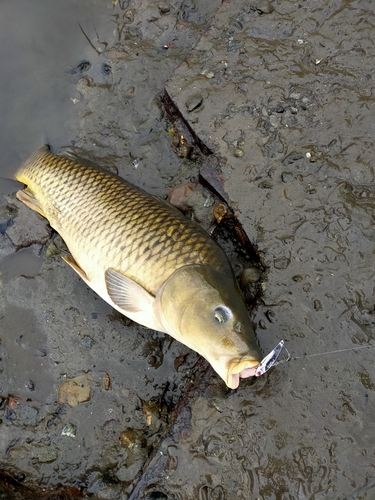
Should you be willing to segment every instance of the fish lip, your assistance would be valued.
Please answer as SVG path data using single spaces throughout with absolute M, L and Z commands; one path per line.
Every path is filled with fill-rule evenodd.
M 241 378 L 247 378 L 255 375 L 258 367 L 260 363 L 258 360 L 244 360 L 231 363 L 234 365 L 232 369 L 228 370 L 228 374 L 226 383 L 229 388 L 233 389 L 237 389 Z
M 257 369 L 258 368 L 260 363 L 258 362 L 256 362 L 256 364 L 254 366 L 248 367 L 244 369 L 239 373 L 239 377 L 242 378 L 247 378 L 251 376 L 255 376 Z

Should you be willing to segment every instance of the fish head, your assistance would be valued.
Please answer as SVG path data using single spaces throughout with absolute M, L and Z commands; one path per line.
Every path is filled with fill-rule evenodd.
M 228 387 L 234 389 L 238 387 L 240 378 L 246 378 L 254 375 L 261 359 L 261 355 L 244 301 L 235 279 L 232 273 L 226 274 L 217 271 L 206 265 L 193 265 L 180 268 L 173 273 L 164 284 L 157 297 L 160 320 L 164 327 L 166 332 L 206 358 Z

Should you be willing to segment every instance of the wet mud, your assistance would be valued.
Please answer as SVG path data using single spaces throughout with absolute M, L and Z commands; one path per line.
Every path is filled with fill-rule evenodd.
M 28 9 L 26 1 L 16 8 L 8 1 L 3 2 L 1 60 L 12 60 L 3 73 L 0 108 L 5 119 L 0 176 L 0 498 L 15 499 L 41 498 L 252 500 L 372 500 L 375 491 L 374 454 L 375 343 L 374 232 L 374 6 L 363 0 L 351 2 L 228 1 L 114 2 L 69 1 L 63 13 L 39 0 L 23 34 L 21 20 L 13 34 L 9 29 L 20 8 Z M 242 381 L 238 390 L 229 392 L 203 359 L 166 335 L 137 326 L 98 298 L 61 259 L 66 246 L 40 217 L 19 204 L 14 195 L 19 186 L 11 179 L 20 163 L 44 142 L 49 142 L 54 151 L 99 163 L 153 194 L 169 199 L 210 231 L 227 252 L 246 297 L 260 344 L 265 355 L 283 338 L 292 358 L 256 379 Z M 23 73 L 32 91 L 28 94 L 20 82 Z M 49 20 L 44 27 L 40 13 Z

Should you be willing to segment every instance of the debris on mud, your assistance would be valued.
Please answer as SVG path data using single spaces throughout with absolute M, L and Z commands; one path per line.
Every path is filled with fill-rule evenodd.
M 59 387 L 58 392 L 58 404 L 68 404 L 74 407 L 81 403 L 89 401 L 91 396 L 91 389 L 89 384 L 92 378 L 86 375 L 84 375 L 68 380 L 64 381 Z

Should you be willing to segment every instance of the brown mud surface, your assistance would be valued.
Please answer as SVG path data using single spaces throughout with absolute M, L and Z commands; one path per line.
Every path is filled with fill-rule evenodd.
M 0 58 L 2 62 L 0 109 L 4 118 L 1 147 L 0 216 L 0 500 L 85 498 L 139 500 L 373 500 L 375 493 L 375 361 L 374 216 L 375 212 L 374 145 L 375 8 L 370 1 L 225 1 L 67 1 L 63 7 L 40 0 L 33 3 L 4 1 L 1 6 Z M 209 230 L 219 222 L 213 234 L 228 254 L 248 301 L 259 342 L 266 355 L 282 338 L 293 357 L 258 379 L 242 381 L 238 390 L 229 392 L 203 359 L 169 337 L 134 324 L 98 298 L 60 258 L 65 245 L 40 217 L 23 207 L 14 196 L 19 186 L 11 179 L 21 162 L 44 142 L 50 143 L 54 152 L 75 155 L 109 168 L 151 193 L 169 199 Z

